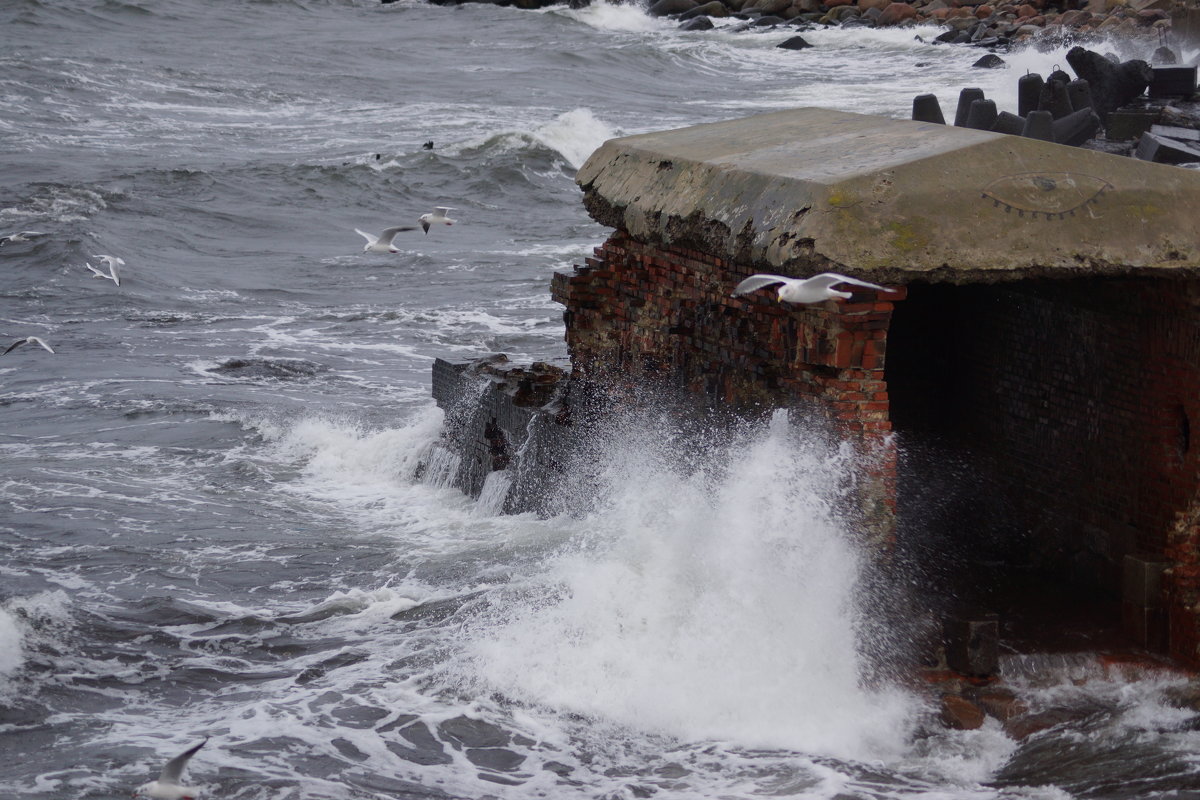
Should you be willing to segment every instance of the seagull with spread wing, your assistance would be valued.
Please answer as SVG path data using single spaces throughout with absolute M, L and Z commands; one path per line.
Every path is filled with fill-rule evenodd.
M 158 779 L 142 785 L 134 793 L 134 797 L 144 797 L 156 800 L 195 800 L 201 792 L 199 788 L 182 785 L 180 781 L 183 771 L 190 759 L 209 739 L 207 739 L 169 760 L 163 768 Z
M 848 299 L 852 296 L 852 292 L 836 290 L 832 287 L 838 284 L 848 284 L 883 291 L 891 291 L 883 286 L 836 273 L 822 273 L 806 279 L 802 279 L 770 274 L 755 274 L 741 281 L 733 291 L 732 296 L 738 297 L 768 286 L 780 284 L 777 294 L 779 301 L 796 304 L 813 304 L 836 298 Z
M 34 231 L 20 231 L 9 234 L 0 236 L 0 246 L 10 243 L 25 242 L 30 241 L 31 239 L 48 235 L 46 232 Z
M 434 211 L 423 215 L 419 217 L 419 221 L 425 233 L 428 234 L 429 228 L 434 224 L 444 224 L 448 226 L 454 224 L 457 220 L 448 217 L 446 213 L 456 209 L 448 207 L 435 207 Z
M 46 343 L 41 339 L 35 336 L 29 336 L 17 340 L 6 349 L 2 355 L 6 355 L 21 346 L 27 344 L 35 344 L 40 346 L 47 351 L 53 354 L 55 351 Z
M 368 243 L 363 247 L 364 252 L 381 253 L 399 253 L 399 249 L 393 246 L 392 241 L 399 232 L 416 230 L 414 226 L 396 226 L 387 228 L 377 237 L 356 228 L 356 232 L 366 239 Z
M 102 278 L 112 280 L 119 288 L 120 284 L 120 278 L 118 267 L 122 267 L 126 264 L 123 258 L 106 255 L 95 255 L 94 257 L 98 259 L 108 267 L 109 273 L 107 274 L 90 264 L 90 262 L 85 262 L 85 266 L 92 272 L 94 278 Z

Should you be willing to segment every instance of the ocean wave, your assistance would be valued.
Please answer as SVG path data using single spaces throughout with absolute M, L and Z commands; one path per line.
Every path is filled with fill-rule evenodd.
M 39 223 L 48 224 L 59 224 L 85 221 L 107 208 L 114 194 L 89 186 L 46 183 L 32 185 L 27 190 L 30 195 L 12 205 L 0 207 L 0 225 L 6 226 L 18 224 L 24 227 L 32 227 Z
M 23 635 L 11 613 L 0 606 L 0 685 L 23 665 L 25 658 L 24 652 Z
M 286 359 L 278 358 L 248 357 L 244 358 L 232 358 L 208 369 L 208 372 L 230 378 L 245 380 L 260 380 L 264 379 L 283 380 L 310 378 L 328 370 L 328 366 L 303 359 L 293 358 Z
M 357 627 L 385 624 L 397 615 L 422 605 L 423 600 L 414 598 L 390 588 L 382 588 L 371 591 L 356 589 L 336 592 L 328 598 L 305 611 L 279 618 L 280 623 L 299 624 L 321 622 L 337 617 L 343 618 L 339 628 L 349 621 Z
M 647 13 L 647 5 L 637 2 L 618 3 L 594 2 L 580 9 L 566 9 L 559 7 L 552 7 L 545 13 L 555 13 L 575 19 L 597 30 L 610 32 L 663 33 L 678 31 L 678 21 L 665 17 L 653 17 Z
M 542 151 L 554 154 L 562 159 L 573 169 L 578 169 L 590 154 L 606 140 L 617 135 L 617 131 L 597 117 L 589 108 L 577 108 L 558 115 L 552 119 L 522 130 L 493 133 L 480 143 L 463 145 L 462 153 L 483 158 L 491 153 L 502 154 L 525 151 L 530 152 Z M 550 169 L 553 165 L 548 163 L 541 166 L 544 171 Z
M 525 701 L 692 740 L 733 740 L 750 747 L 783 748 L 847 758 L 896 760 L 903 754 L 916 703 L 901 690 L 863 688 L 857 603 L 858 556 L 835 510 L 848 465 L 839 451 L 825 452 L 813 434 L 781 424 L 723 446 L 703 441 L 644 443 L 662 435 L 650 421 L 612 421 L 613 434 L 585 459 L 599 459 L 594 471 L 578 476 L 579 489 L 598 504 L 585 523 L 578 550 L 567 549 L 529 591 L 500 613 L 503 619 L 478 627 L 477 668 L 484 681 Z
M 26 596 L 11 597 L 0 603 L 0 696 L 8 694 L 18 673 L 31 662 L 42 663 L 64 646 L 72 626 L 71 601 L 66 591 L 57 588 Z

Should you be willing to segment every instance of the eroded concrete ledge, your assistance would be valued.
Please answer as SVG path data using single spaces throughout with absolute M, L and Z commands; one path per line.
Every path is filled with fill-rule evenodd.
M 806 108 L 610 140 L 589 158 L 577 175 L 589 213 L 600 223 L 626 232 L 642 242 L 697 249 L 766 271 L 803 275 L 830 268 L 899 283 L 919 279 L 962 283 L 1049 276 L 1200 271 L 1200 227 L 1195 222 L 1195 209 L 1200 208 L 1200 172 L 996 133 L 814 108 Z

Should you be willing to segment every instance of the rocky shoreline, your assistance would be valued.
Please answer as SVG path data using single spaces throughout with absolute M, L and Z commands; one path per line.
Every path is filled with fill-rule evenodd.
M 736 18 L 745 21 L 744 29 L 792 26 L 802 29 L 824 26 L 859 27 L 897 27 L 931 24 L 948 28 L 938 41 L 981 46 L 1005 46 L 1045 38 L 1056 41 L 1092 41 L 1108 35 L 1144 40 L 1148 44 L 1162 44 L 1180 23 L 1189 31 L 1200 28 L 1200 11 L 1185 0 L 983 0 L 648 0 L 647 12 L 653 16 L 678 18 L 684 30 L 704 30 L 714 27 L 713 19 Z M 573 8 L 589 6 L 594 0 L 429 0 L 436 5 L 454 5 L 477 2 L 531 9 L 566 3 Z M 788 49 L 803 49 L 803 45 L 792 45 Z
M 753 26 L 793 24 L 803 26 L 886 27 L 937 24 L 949 29 L 938 41 L 989 46 L 1025 42 L 1044 36 L 1056 39 L 1086 40 L 1090 36 L 1114 34 L 1159 43 L 1172 28 L 1174 14 L 1184 11 L 1176 0 L 1091 0 L 1085 4 L 1072 0 L 1018 0 L 1010 3 L 985 0 L 914 0 L 907 2 L 888 0 L 712 0 L 702 4 L 696 0 L 656 0 L 647 11 L 654 16 L 677 15 L 688 29 L 698 28 L 692 19 L 737 16 L 745 19 Z

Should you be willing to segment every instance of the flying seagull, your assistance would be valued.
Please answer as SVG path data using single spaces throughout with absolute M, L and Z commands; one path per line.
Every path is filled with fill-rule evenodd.
M 356 232 L 365 238 L 368 243 L 363 247 L 364 252 L 383 253 L 396 253 L 401 252 L 391 244 L 393 239 L 400 232 L 416 230 L 414 226 L 398 226 L 385 229 L 378 237 L 356 228 Z
M 171 759 L 163 768 L 158 779 L 140 786 L 134 793 L 134 797 L 144 797 L 156 800 L 195 800 L 199 793 L 199 788 L 182 785 L 179 781 L 188 761 L 209 739 L 205 740 Z
M 753 275 L 740 282 L 734 290 L 731 296 L 738 297 L 767 286 L 782 284 L 778 290 L 778 299 L 783 302 L 799 304 L 808 304 L 817 303 L 834 298 L 848 299 L 853 295 L 849 292 L 832 289 L 835 284 L 844 283 L 882 291 L 889 291 L 886 287 L 836 273 L 822 273 L 807 279 L 800 279 L 770 274 L 759 274 Z
M 28 241 L 33 238 L 48 235 L 46 232 L 32 231 L 20 231 L 9 234 L 0 236 L 0 246 L 10 243 L 17 242 L 23 242 Z
M 8 353 L 25 344 L 34 344 L 39 345 L 47 351 L 53 354 L 55 351 L 41 339 L 35 336 L 30 336 L 17 340 L 4 351 L 3 355 L 7 355 Z
M 446 216 L 448 212 L 456 209 L 448 207 L 435 207 L 435 211 L 420 216 L 418 220 L 426 235 L 432 224 L 440 224 L 451 225 L 457 221 Z
M 85 263 L 85 266 L 93 273 L 93 277 L 112 280 L 118 286 L 120 286 L 120 279 L 118 267 L 124 266 L 125 262 L 122 258 L 105 255 L 95 255 L 95 257 L 101 260 L 109 269 L 109 273 L 106 274 L 89 263 Z

